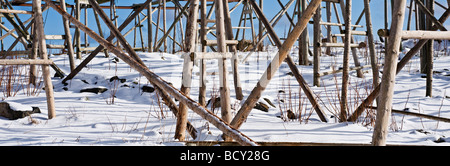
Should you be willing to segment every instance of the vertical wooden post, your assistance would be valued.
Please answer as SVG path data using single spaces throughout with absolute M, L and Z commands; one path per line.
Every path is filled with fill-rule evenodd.
M 81 34 L 79 28 L 76 27 L 75 30 L 75 35 L 76 49 L 77 47 L 76 54 L 76 58 L 78 59 L 82 59 L 81 54 Z M 75 6 L 75 12 L 76 10 L 75 15 L 77 20 L 80 20 L 80 16 L 81 10 L 80 0 L 75 0 L 76 5 Z
M 197 28 L 198 22 L 197 24 L 199 4 L 199 0 L 190 0 L 189 16 L 186 27 L 186 37 L 184 51 L 190 53 L 195 52 L 196 41 L 197 33 Z M 184 141 L 187 121 L 187 106 L 181 102 L 179 105 L 179 112 L 177 116 L 176 128 L 175 132 L 175 136 L 174 138 L 180 141 Z M 190 92 L 190 88 L 192 77 L 191 79 L 192 73 L 193 61 L 189 56 L 185 56 L 183 68 L 182 85 L 180 91 L 184 93 L 185 95 L 189 96 Z
M 30 59 L 37 59 L 38 57 L 39 51 L 38 53 L 39 43 L 36 33 L 36 30 L 35 23 L 33 22 L 29 24 L 33 24 L 31 30 L 31 34 L 36 37 L 34 37 L 32 42 L 32 46 L 30 55 Z M 38 71 L 37 65 L 30 65 L 30 75 L 29 82 L 34 85 L 36 85 L 37 81 L 36 79 Z
M 167 32 L 166 29 L 167 31 L 166 26 L 166 0 L 163 0 L 163 34 L 164 34 Z M 167 52 L 167 41 L 165 37 L 164 40 L 164 52 Z
M 75 67 L 74 52 L 72 43 L 72 39 L 69 25 L 69 21 L 63 17 L 62 16 L 63 21 L 65 36 L 66 46 L 68 50 L 68 55 L 69 59 L 70 69 L 72 71 L 74 70 L 76 66 Z M 65 0 L 61 0 L 60 2 L 62 10 L 65 11 L 66 11 L 66 7 Z
M 341 89 L 341 97 L 340 106 L 341 108 L 339 120 L 342 122 L 345 122 L 347 118 L 348 107 L 347 94 L 348 96 L 349 74 L 349 58 L 351 47 L 350 49 L 351 39 L 351 13 L 352 1 L 350 0 L 346 0 L 345 10 L 346 15 L 344 15 L 345 25 L 345 34 L 343 62 L 342 86 Z
M 87 4 L 85 4 L 83 5 L 84 9 L 84 23 L 87 27 L 88 25 L 88 15 L 87 8 Z M 84 46 L 86 49 L 89 45 L 88 38 L 88 36 L 85 32 L 84 35 Z
M 264 29 L 262 21 L 259 21 L 259 35 L 258 39 L 261 40 L 263 37 Z M 263 51 L 264 46 L 264 42 L 261 42 L 258 46 L 258 51 Z M 261 10 L 263 10 L 263 2 L 264 2 L 263 0 L 259 0 L 259 5 Z
M 36 35 L 39 41 L 39 47 L 40 55 L 42 59 L 48 59 L 46 44 L 45 38 L 45 34 L 43 24 L 42 12 L 41 7 L 41 0 L 33 0 L 33 8 L 35 21 Z M 51 77 L 49 67 L 49 65 L 42 65 L 44 83 L 45 85 L 45 91 L 47 100 L 48 118 L 48 119 L 52 119 L 56 116 L 55 109 L 54 101 L 53 86 L 51 81 Z
M 200 36 L 200 40 L 202 44 L 202 52 L 206 52 L 207 50 L 207 48 L 206 43 L 202 42 L 205 41 L 207 38 L 207 32 L 206 28 L 207 24 L 207 1 L 205 0 L 201 0 L 201 25 Z M 202 106 L 206 106 L 206 66 L 205 61 L 206 60 L 202 59 L 200 61 L 200 73 L 199 86 L 200 84 L 199 91 L 199 102 Z
M 377 64 L 378 64 L 376 56 L 374 40 L 372 23 L 371 19 L 370 4 L 370 0 L 364 0 L 365 12 L 365 17 L 367 30 L 368 40 L 368 44 L 370 57 L 372 69 L 373 79 L 373 87 L 377 86 L 379 82 L 379 72 Z
M 308 28 L 305 28 L 303 32 L 300 37 L 301 39 L 301 47 L 300 45 L 301 51 L 302 61 L 302 65 L 304 65 L 308 66 L 309 64 L 309 57 L 308 59 L 309 53 L 309 47 L 308 32 Z M 300 22 L 300 18 L 303 14 L 303 13 L 306 9 L 306 0 L 298 0 L 301 1 L 301 9 L 299 9 L 300 13 L 299 16 L 299 20 Z
M 147 19 L 148 35 L 147 34 L 148 42 L 148 52 L 153 52 L 153 37 L 152 39 L 153 34 L 152 21 L 153 23 L 152 14 L 153 13 L 151 3 L 153 2 L 149 2 L 148 8 L 147 11 L 148 21 Z
M 231 59 L 232 70 L 233 74 L 234 87 L 235 89 L 236 99 L 241 100 L 245 97 L 243 95 L 242 93 L 242 89 L 240 81 L 239 67 L 238 66 L 239 62 L 239 58 L 236 53 L 237 53 L 236 45 L 229 45 L 229 52 L 230 52 L 234 53 Z M 233 35 L 232 24 L 229 11 L 228 0 L 223 0 L 223 5 L 224 21 L 226 40 L 233 40 Z
M 434 44 L 434 40 L 429 40 L 425 46 L 427 51 L 426 54 L 426 77 L 427 75 L 426 82 L 426 96 L 428 97 L 432 97 L 432 91 L 433 71 L 433 56 Z M 432 14 L 434 15 L 434 0 L 427 0 L 427 2 L 426 6 L 431 13 Z M 432 18 L 431 20 L 429 16 L 427 16 L 426 23 L 426 27 L 425 25 L 426 30 L 431 30 L 433 25 Z
M 160 51 L 158 50 L 160 49 L 156 47 L 156 45 L 158 42 L 158 37 L 160 25 L 160 18 L 161 10 L 162 0 L 159 0 L 158 6 L 157 11 L 158 9 L 157 17 L 156 32 L 155 31 L 154 46 L 153 45 L 154 52 Z
M 313 85 L 319 87 L 320 85 L 320 78 L 319 74 L 320 70 L 320 64 L 321 48 L 318 44 L 320 41 L 321 43 L 321 27 L 320 23 L 321 19 L 321 7 L 317 8 L 317 9 L 313 18 L 314 22 L 314 43 L 313 41 L 314 48 L 314 52 L 313 79 Z
M 392 102 L 393 92 L 394 92 L 395 78 L 397 67 L 397 63 L 399 52 L 400 44 L 405 12 L 406 0 L 396 0 L 393 9 L 392 20 L 386 53 L 385 60 L 385 65 L 383 74 L 381 82 L 380 96 L 379 97 L 380 101 L 378 106 L 375 125 L 372 140 L 372 144 L 378 146 L 386 146 L 386 139 L 388 132 L 388 126 L 391 113 Z
M 247 99 L 242 106 L 230 124 L 235 128 L 239 128 L 243 123 L 246 119 L 257 101 L 269 83 L 273 76 L 280 66 L 283 61 L 286 60 L 293 73 L 297 72 L 295 65 L 293 61 L 288 54 L 295 42 L 306 27 L 309 21 L 319 6 L 322 1 L 320 0 L 312 0 L 308 8 L 304 11 L 302 16 L 283 44 L 281 46 L 281 42 L 279 39 L 274 41 L 280 44 L 278 53 L 271 62 L 263 75 L 259 80 L 255 88 L 251 92 Z M 317 104 L 312 104 L 316 111 L 322 121 L 327 122 L 326 114 L 320 110 L 320 106 Z M 303 90 L 308 91 L 311 89 L 305 84 L 305 80 L 299 74 L 296 78 Z M 311 93 L 307 93 L 308 99 L 313 103 L 314 97 Z M 254 5 L 254 1 L 250 1 L 250 2 L 256 10 L 258 6 Z M 265 24 L 266 28 L 270 26 L 267 21 Z M 272 32 L 271 36 L 276 36 L 276 34 Z M 261 15 L 257 13 L 262 19 L 262 13 Z M 267 31 L 270 32 L 270 27 Z
M 331 22 L 331 2 L 327 1 L 329 2 L 326 2 L 326 14 L 327 22 Z M 327 28 L 327 42 L 331 42 L 332 41 L 331 32 L 331 25 L 328 25 Z M 331 53 L 331 47 L 327 47 L 326 50 L 325 54 L 330 55 Z
M 226 58 L 221 58 L 218 63 L 219 67 L 219 74 L 221 106 L 221 117 L 225 122 L 230 123 L 232 118 L 231 114 L 230 97 L 230 91 L 228 85 L 228 76 L 227 78 L 228 72 L 226 62 Z M 215 0 L 215 10 L 216 26 L 217 44 L 217 48 L 219 53 L 223 53 L 227 52 L 226 45 L 226 40 L 225 21 L 223 0 Z M 223 139 L 226 141 L 230 141 L 231 137 L 224 135 Z

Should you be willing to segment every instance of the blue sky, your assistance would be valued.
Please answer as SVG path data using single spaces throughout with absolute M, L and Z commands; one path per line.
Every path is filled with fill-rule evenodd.
M 59 35 L 64 33 L 61 21 L 61 16 L 52 9 L 51 9 L 43 13 L 45 24 L 45 28 L 46 34 L 50 34 Z M 370 5 L 371 7 L 372 19 L 375 31 L 384 27 L 384 0 L 372 0 Z M 277 1 L 273 0 L 264 0 L 264 6 L 263 10 L 270 21 L 281 8 Z M 289 22 L 287 18 L 283 16 L 283 19 L 274 27 L 279 37 L 284 37 L 288 35 Z M 363 9 L 363 0 L 353 0 L 352 11 L 353 9 L 352 20 L 353 24 Z M 231 14 L 233 26 L 237 26 L 239 20 L 243 5 L 240 5 L 236 10 L 236 11 Z M 88 23 L 90 28 L 97 32 L 95 21 L 92 11 L 88 9 Z M 136 3 L 142 3 L 146 0 L 135 0 L 131 1 L 121 0 L 116 0 L 117 5 L 127 6 Z M 119 18 L 119 22 L 122 22 L 129 14 L 131 10 L 122 9 L 118 10 Z M 168 27 L 171 25 L 174 14 L 169 10 L 167 16 Z M 438 18 L 445 11 L 440 7 L 435 5 L 436 14 Z M 147 44 L 147 28 L 146 25 L 143 29 L 145 47 Z M 107 27 L 103 23 L 102 27 L 105 35 L 109 35 L 109 31 L 106 31 Z M 133 44 L 133 33 L 127 37 L 130 44 Z M 294 5 L 292 5 L 287 12 L 291 15 L 293 14 Z M 447 0 L 435 0 L 446 6 L 447 6 Z M 31 10 L 31 7 L 18 7 L 15 9 Z M 250 31 L 246 31 L 246 37 L 248 40 L 251 36 Z M 5 43 L 7 43 L 14 38 L 10 37 L 6 37 Z M 88 39 L 90 44 L 97 45 L 93 39 Z M 53 44 L 59 43 L 62 41 L 48 41 L 48 43 Z M 25 15 L 21 15 L 22 20 L 26 20 L 29 16 Z M 153 19 L 156 23 L 157 14 L 153 13 Z M 363 16 L 360 25 L 365 25 L 365 20 Z M 67 0 L 66 3 L 73 4 L 74 0 Z M 443 23 L 448 28 L 450 28 L 450 23 Z M 283 4 L 287 4 L 288 0 L 281 0 Z M 140 47 L 140 40 L 138 37 L 137 46 Z M 308 25 L 308 27 L 312 32 L 312 24 Z M 357 29 L 358 30 L 365 31 L 366 27 Z M 335 16 L 333 16 L 331 21 L 336 22 Z M 230 8 L 236 4 L 237 3 L 230 3 Z M 7 27 L 11 29 L 13 27 L 6 23 Z M 332 30 L 336 33 L 337 29 L 335 26 Z M 166 6 L 174 6 L 171 2 Z M 105 9 L 105 13 L 109 14 L 109 10 Z M 325 13 L 323 13 L 323 20 L 325 20 Z M 412 27 L 414 30 L 415 26 L 413 21 Z M 180 39 L 180 34 L 178 34 L 176 38 Z M 82 16 L 82 22 L 84 22 L 84 16 Z M 258 28 L 257 22 L 254 28 Z M 128 26 L 125 31 L 132 27 Z M 404 26 L 406 29 L 406 20 Z M 340 10 L 339 4 L 337 9 Z M 324 2 L 321 6 L 325 6 Z M 7 22 L 4 18 L 3 22 Z M 183 23 L 187 22 L 183 19 Z M 144 26 L 148 23 L 144 22 Z M 269 44 L 266 39 L 266 44 Z M 334 15 L 334 8 L 332 11 Z M 249 25 L 250 21 L 246 23 Z M 183 4 L 186 2 L 180 2 Z M 102 5 L 108 5 L 107 3 Z M 409 5 L 409 0 L 407 4 Z M 341 19 L 343 22 L 342 16 Z

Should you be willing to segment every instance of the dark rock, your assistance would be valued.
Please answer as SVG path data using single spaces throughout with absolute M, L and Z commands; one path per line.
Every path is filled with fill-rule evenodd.
M 432 142 L 439 143 L 446 142 L 446 141 L 444 137 L 440 137 L 436 140 Z
M 295 116 L 295 112 L 294 114 L 291 110 L 287 110 L 287 117 L 289 120 L 293 120 L 297 119 L 296 114 Z
M 23 118 L 30 115 L 34 113 L 41 113 L 40 109 L 37 107 L 32 107 L 32 110 L 13 110 L 9 105 L 9 103 L 5 102 L 0 102 L 0 116 L 7 118 L 11 120 L 15 120 L 21 118 Z
M 213 102 L 213 108 L 216 108 L 221 107 L 220 98 L 221 97 L 213 98 L 215 97 L 212 98 L 208 100 L 206 105 L 208 105 L 206 106 L 210 105 L 211 102 Z
M 144 85 L 141 89 L 142 89 L 143 92 L 153 93 L 155 91 L 155 87 L 154 89 L 153 87 Z
M 116 80 L 120 81 L 120 83 L 122 83 L 126 82 L 126 79 L 121 79 L 117 76 L 114 76 L 110 78 L 109 81 L 112 82 Z
M 256 109 L 266 112 L 270 111 L 269 110 L 269 106 L 261 102 L 257 102 L 254 107 L 254 109 Z
M 99 94 L 97 93 L 102 93 L 108 90 L 107 88 L 99 87 L 97 88 L 88 88 L 80 90 L 80 93 L 87 92 L 94 93 Z

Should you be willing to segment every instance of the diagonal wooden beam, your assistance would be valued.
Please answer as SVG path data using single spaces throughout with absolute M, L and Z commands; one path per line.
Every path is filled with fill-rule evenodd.
M 419 8 L 425 13 L 438 28 L 439 30 L 443 31 L 447 31 L 447 30 L 442 23 L 438 20 L 434 16 L 425 6 L 420 0 L 415 0 L 416 4 L 418 4 Z

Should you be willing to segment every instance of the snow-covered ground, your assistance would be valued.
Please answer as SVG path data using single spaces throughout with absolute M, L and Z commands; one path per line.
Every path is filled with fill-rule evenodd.
M 40 107 L 42 113 L 16 120 L 10 120 L 0 117 L 0 145 L 170 145 L 185 145 L 173 139 L 176 119 L 170 110 L 159 101 L 155 93 L 143 92 L 142 86 L 151 86 L 147 80 L 122 61 L 113 62 L 113 54 L 109 59 L 100 53 L 94 60 L 65 86 L 60 78 L 53 78 L 54 91 L 56 106 L 56 118 L 47 120 L 47 109 L 45 93 L 42 89 L 38 96 L 28 96 L 25 89 L 19 90 L 15 96 L 3 99 L 24 105 Z M 261 97 L 270 100 L 277 108 L 271 107 L 267 113 L 254 108 L 247 120 L 242 126 L 240 131 L 255 141 L 276 142 L 358 143 L 371 143 L 374 110 L 364 113 L 357 123 L 338 123 L 335 117 L 338 113 L 341 82 L 341 74 L 330 75 L 322 77 L 322 87 L 311 87 L 319 97 L 320 103 L 328 115 L 330 123 L 321 122 L 306 98 L 303 92 L 299 92 L 299 87 L 294 77 L 289 75 L 290 69 L 284 62 Z M 434 62 L 433 97 L 425 97 L 425 80 L 419 72 L 419 57 L 414 57 L 411 63 L 407 65 L 397 77 L 393 108 L 401 110 L 407 108 L 412 112 L 419 112 L 425 114 L 450 118 L 450 65 L 450 56 L 439 55 Z M 393 114 L 388 140 L 388 144 L 427 145 L 450 145 L 450 124 L 416 117 Z M 183 62 L 181 54 L 153 53 L 138 52 L 139 55 L 151 70 L 176 87 L 181 87 L 181 74 Z M 246 62 L 239 64 L 240 74 L 244 95 L 248 95 L 276 53 L 276 49 L 270 47 L 268 51 L 253 53 Z M 348 98 L 350 110 L 354 110 L 372 89 L 372 74 L 368 67 L 364 78 L 357 78 L 355 71 L 351 72 Z M 221 131 L 190 110 L 189 120 L 199 132 L 197 140 L 221 140 Z M 342 67 L 342 49 L 333 49 L 334 56 L 321 56 L 321 71 L 329 71 Z M 218 94 L 218 75 L 214 74 L 207 77 L 207 98 Z M 64 72 L 69 73 L 69 63 L 66 55 L 50 56 Z M 197 99 L 198 93 L 199 67 L 195 66 L 193 70 L 193 85 L 190 98 Z M 312 66 L 299 66 L 298 68 L 310 86 L 312 86 Z M 293 109 L 297 116 L 301 113 L 301 120 L 283 121 L 279 116 L 286 116 L 287 109 Z M 233 113 L 237 112 L 241 101 L 235 100 L 232 76 L 230 73 L 230 83 Z M 80 93 L 80 89 L 97 87 L 109 89 L 103 93 L 98 94 L 86 92 Z M 207 73 L 218 72 L 217 60 L 207 60 Z M 370 64 L 364 50 L 359 50 L 361 65 Z M 294 61 L 298 60 L 298 52 L 295 48 L 291 53 Z M 213 111 L 220 116 L 220 108 Z M 123 80 L 112 80 L 113 75 Z M 240 53 L 241 58 L 249 53 Z M 231 66 L 228 62 L 230 72 Z

